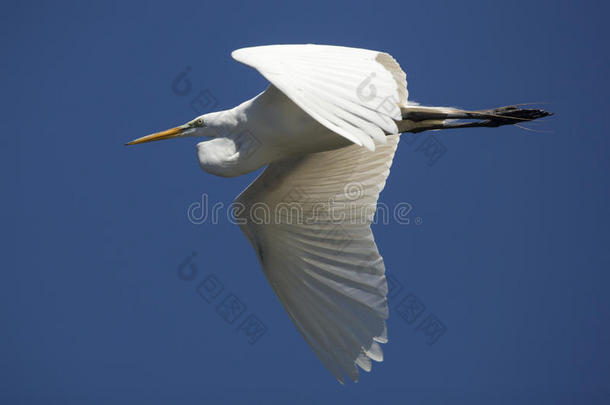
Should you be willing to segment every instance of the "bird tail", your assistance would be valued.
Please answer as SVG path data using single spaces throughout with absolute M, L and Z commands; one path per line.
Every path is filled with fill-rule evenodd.
M 430 107 L 415 105 L 409 105 L 405 107 L 401 107 L 402 117 L 402 121 L 397 123 L 400 132 L 410 132 L 415 133 L 430 130 L 462 128 L 479 127 L 496 127 L 506 125 L 513 125 L 518 124 L 552 115 L 552 113 L 539 109 L 522 109 L 515 105 L 496 108 L 492 109 L 471 111 L 458 109 L 450 107 Z

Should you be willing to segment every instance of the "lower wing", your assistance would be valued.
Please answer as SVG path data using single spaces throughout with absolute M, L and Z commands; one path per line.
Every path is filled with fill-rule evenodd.
M 371 368 L 371 360 L 383 361 L 383 354 L 379 343 L 387 343 L 386 322 L 388 315 L 386 278 L 383 260 L 379 254 L 370 228 L 379 195 L 385 184 L 400 135 L 387 136 L 387 143 L 378 146 L 374 152 L 354 145 L 339 149 L 273 163 L 236 199 L 236 217 L 255 250 L 267 279 L 292 320 L 317 356 L 341 383 L 345 374 L 355 382 L 358 378 L 357 365 L 369 372 Z

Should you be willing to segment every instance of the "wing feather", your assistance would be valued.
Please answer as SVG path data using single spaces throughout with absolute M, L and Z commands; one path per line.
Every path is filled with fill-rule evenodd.
M 333 375 L 343 383 L 344 374 L 356 382 L 358 376 L 357 365 L 365 371 L 371 371 L 371 360 L 383 361 L 383 354 L 379 343 L 387 342 L 386 320 L 388 316 L 387 287 L 383 260 L 379 254 L 370 227 L 379 194 L 384 187 L 399 139 L 399 135 L 390 135 L 386 144 L 379 145 L 373 153 L 354 145 L 339 149 L 273 163 L 235 200 L 244 207 L 238 217 L 242 222 L 241 227 L 256 251 L 264 273 L 291 319 L 317 356 Z M 253 207 L 268 207 L 270 221 L 263 223 L 255 218 Z M 296 211 L 283 210 L 288 206 Z
M 385 134 L 398 134 L 398 129 L 395 122 L 401 120 L 400 106 L 405 106 L 407 102 L 406 76 L 396 61 L 388 54 L 369 50 L 335 46 L 307 44 L 309 45 L 274 45 L 238 49 L 232 53 L 234 59 L 256 69 L 277 88 L 313 118 L 332 131 L 361 146 L 374 150 L 376 144 L 385 142 Z

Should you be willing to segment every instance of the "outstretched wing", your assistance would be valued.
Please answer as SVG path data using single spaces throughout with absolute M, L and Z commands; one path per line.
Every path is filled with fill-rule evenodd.
M 397 134 L 398 130 L 395 121 L 402 120 L 400 108 L 406 106 L 408 94 L 406 86 L 406 76 L 398 64 L 389 54 L 369 50 L 335 46 L 307 44 L 309 45 L 275 45 L 244 48 L 234 51 L 231 56 L 236 60 L 256 69 L 268 80 L 308 114 L 324 126 L 358 145 L 374 150 L 375 143 L 382 144 L 386 141 L 385 134 Z
M 273 163 L 236 199 L 236 218 L 257 253 L 265 275 L 290 317 L 315 353 L 336 378 L 342 382 L 344 373 L 356 382 L 358 375 L 356 364 L 368 372 L 371 368 L 371 360 L 382 361 L 383 355 L 379 343 L 387 342 L 385 321 L 388 317 L 387 292 L 384 263 L 378 252 L 370 227 L 379 195 L 385 184 L 400 135 L 390 135 L 385 145 L 379 145 L 374 153 L 354 145 L 339 149 Z

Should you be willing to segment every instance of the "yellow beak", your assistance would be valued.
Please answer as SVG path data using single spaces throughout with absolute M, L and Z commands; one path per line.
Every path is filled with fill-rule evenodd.
M 161 140 L 168 139 L 179 136 L 184 128 L 180 127 L 176 127 L 164 131 L 145 136 L 126 143 L 126 145 L 131 145 Z

